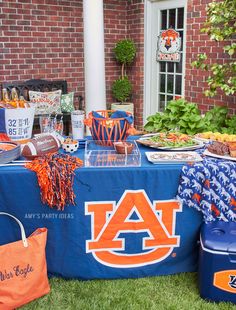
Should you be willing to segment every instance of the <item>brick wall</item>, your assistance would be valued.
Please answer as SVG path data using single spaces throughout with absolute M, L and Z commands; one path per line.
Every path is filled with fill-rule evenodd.
M 0 12 L 1 26 L 0 49 L 0 82 L 7 81 L 25 80 L 34 78 L 57 79 L 67 79 L 69 91 L 75 90 L 84 96 L 83 40 L 83 20 L 82 11 L 83 7 L 82 0 L 5 0 L 1 3 Z M 112 51 L 117 41 L 126 37 L 134 39 L 137 47 L 137 56 L 134 63 L 128 69 L 128 75 L 132 82 L 133 88 L 133 100 L 135 107 L 135 113 L 136 125 L 142 125 L 143 106 L 144 62 L 144 0 L 104 0 L 105 51 L 107 99 L 108 103 L 112 102 L 111 89 L 112 82 L 120 76 L 120 67 L 116 62 Z M 209 41 L 208 36 L 200 33 L 200 28 L 205 19 L 205 6 L 212 0 L 189 0 L 188 5 L 186 67 L 186 77 L 185 94 L 187 99 L 198 103 L 201 109 L 205 110 L 215 104 L 227 104 L 231 110 L 235 112 L 235 96 L 227 97 L 221 94 L 215 98 L 211 99 L 206 98 L 203 94 L 206 84 L 203 80 L 208 76 L 204 72 L 194 69 L 190 65 L 198 53 L 206 51 L 212 59 L 220 58 L 222 62 L 226 61 L 222 53 L 221 44 Z
M 115 43 L 119 40 L 126 38 L 127 30 L 127 21 L 126 23 L 127 15 L 127 0 L 104 0 L 104 28 L 105 52 L 105 58 L 106 72 L 105 70 L 106 78 L 106 92 L 108 107 L 111 102 L 114 102 L 111 92 L 111 88 L 113 81 L 119 77 L 121 73 L 121 69 L 119 65 L 116 61 L 114 57 L 113 48 L 115 47 Z
M 111 92 L 111 88 L 113 81 L 117 79 L 121 74 L 121 67 L 115 60 L 113 50 L 117 41 L 125 38 L 129 38 L 134 40 L 137 50 L 136 58 L 135 58 L 134 63 L 127 67 L 127 74 L 132 84 L 132 101 L 134 104 L 136 126 L 142 124 L 143 114 L 143 94 L 144 72 L 143 63 L 144 65 L 144 8 L 143 1 L 137 0 L 132 0 L 128 1 L 124 0 L 117 1 L 116 0 L 104 1 L 105 29 L 105 40 L 106 74 L 107 100 L 108 103 L 114 102 Z
M 127 18 L 127 33 L 129 38 L 133 39 L 136 45 L 137 51 L 135 61 L 130 67 L 128 71 L 128 75 L 131 76 L 131 80 L 133 89 L 132 94 L 132 101 L 134 104 L 135 122 L 135 126 L 138 127 L 143 124 L 143 98 L 144 76 L 144 6 L 143 1 L 137 0 L 130 0 L 127 8 L 128 15 Z
M 10 0 L 6 0 L 1 3 L 0 15 L 2 35 L 0 38 L 0 53 L 1 57 L 0 62 L 1 66 L 0 75 L 0 81 L 8 81 L 25 80 L 34 78 L 57 79 L 64 79 L 68 81 L 69 90 L 75 90 L 83 94 L 84 85 L 83 62 L 83 41 L 82 8 L 82 1 L 40 0 L 41 1 L 29 0 L 20 0 L 16 1 Z
M 77 0 L 72 1 L 66 0 L 42 0 L 38 1 L 32 0 L 5 0 L 0 9 L 1 27 L 2 35 L 0 38 L 0 82 L 5 81 L 11 82 L 12 81 L 33 79 L 37 78 L 48 79 L 67 79 L 69 91 L 75 90 L 84 96 L 84 75 L 83 52 L 83 0 Z M 127 0 L 104 0 L 105 49 L 107 100 L 108 103 L 114 101 L 111 96 L 111 83 L 120 76 L 120 68 L 114 59 L 113 50 L 116 41 L 125 38 L 127 33 L 127 24 L 126 20 L 127 8 Z
M 204 90 L 208 88 L 207 85 L 206 80 L 209 74 L 202 70 L 193 69 L 191 66 L 192 61 L 196 60 L 198 53 L 205 53 L 208 55 L 209 63 L 215 63 L 217 58 L 217 63 L 224 63 L 229 60 L 222 48 L 223 44 L 218 42 L 209 41 L 209 35 L 200 32 L 201 27 L 206 20 L 206 7 L 208 3 L 212 2 L 212 0 L 193 0 L 188 1 L 187 28 L 186 63 L 186 71 L 185 94 L 187 100 L 198 103 L 200 109 L 204 112 L 215 105 L 226 105 L 231 113 L 236 113 L 236 96 L 226 96 L 219 92 L 216 97 L 210 98 L 206 97 L 203 93 Z

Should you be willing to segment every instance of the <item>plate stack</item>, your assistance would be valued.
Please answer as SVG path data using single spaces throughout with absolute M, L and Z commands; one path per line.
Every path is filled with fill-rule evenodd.
M 7 142 L 3 141 L 5 142 L 0 142 L 0 164 L 5 164 L 15 160 L 15 159 L 19 158 L 21 153 L 21 149 L 20 144 L 13 142 Z

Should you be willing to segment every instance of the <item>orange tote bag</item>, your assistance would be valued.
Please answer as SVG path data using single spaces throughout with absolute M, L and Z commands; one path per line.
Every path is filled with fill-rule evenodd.
M 46 294 L 50 291 L 47 274 L 47 268 L 46 263 L 45 250 L 47 235 L 47 228 L 39 228 L 35 231 L 27 238 L 26 237 L 24 228 L 21 222 L 16 217 L 4 212 L 0 212 L 0 215 L 5 215 L 11 217 L 19 224 L 21 231 L 21 240 L 0 246 L 0 310 L 9 310 L 23 305 Z

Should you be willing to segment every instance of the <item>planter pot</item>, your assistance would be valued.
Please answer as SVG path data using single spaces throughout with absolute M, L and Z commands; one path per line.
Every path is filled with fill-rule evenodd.
M 134 115 L 134 104 L 132 103 L 124 103 L 120 104 L 116 103 L 112 103 L 111 106 L 111 110 L 120 110 L 128 112 L 129 112 L 133 113 L 131 114 Z

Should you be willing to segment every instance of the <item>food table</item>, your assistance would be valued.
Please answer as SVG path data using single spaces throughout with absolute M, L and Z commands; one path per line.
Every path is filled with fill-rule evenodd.
M 8 212 L 21 220 L 28 236 L 38 227 L 48 227 L 47 256 L 48 271 L 50 275 L 61 276 L 67 278 L 92 279 L 131 278 L 171 274 L 182 272 L 196 271 L 198 251 L 197 241 L 202 218 L 200 212 L 174 201 L 178 187 L 182 164 L 161 164 L 155 165 L 147 161 L 145 154 L 150 148 L 139 146 L 141 154 L 141 167 L 97 168 L 83 167 L 76 170 L 74 181 L 74 189 L 76 206 L 67 206 L 64 211 L 57 211 L 41 203 L 40 192 L 35 173 L 21 166 L 8 166 L 0 167 L 0 211 Z M 0 217 L 0 244 L 18 240 L 20 235 L 17 225 L 4 217 Z M 84 149 L 79 149 L 74 155 L 84 159 Z

